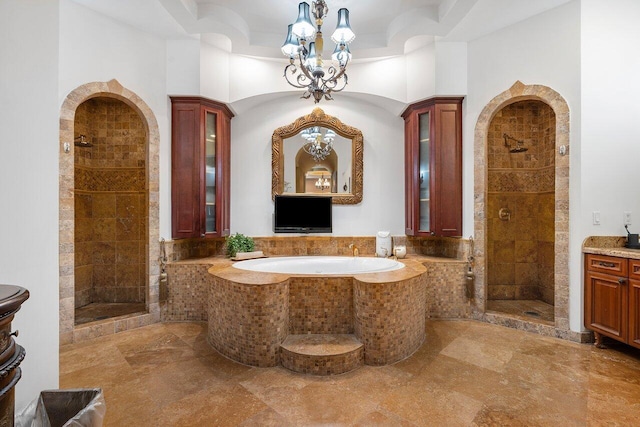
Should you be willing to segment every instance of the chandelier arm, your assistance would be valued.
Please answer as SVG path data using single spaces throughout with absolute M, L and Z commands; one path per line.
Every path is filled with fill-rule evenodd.
M 285 68 L 284 76 L 287 82 L 292 86 L 302 89 L 307 88 L 309 84 L 303 83 L 306 78 L 303 74 L 299 74 L 297 68 L 295 64 L 288 64 Z M 295 81 L 292 81 L 289 77 L 287 73 L 290 68 L 291 74 L 295 76 Z
M 308 80 L 312 83 L 315 81 L 314 77 L 310 74 L 307 68 L 304 64 L 302 58 L 302 54 L 298 55 L 300 66 L 301 71 L 302 71 Z

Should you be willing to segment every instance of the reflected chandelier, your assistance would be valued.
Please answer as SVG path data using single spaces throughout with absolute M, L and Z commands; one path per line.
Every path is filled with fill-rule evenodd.
M 303 147 L 304 151 L 310 155 L 316 162 L 323 160 L 330 154 L 333 147 L 333 143 L 336 135 L 334 131 L 330 129 L 327 129 L 324 137 L 319 126 L 315 126 L 302 130 L 299 135 L 308 142 Z
M 322 177 L 318 178 L 318 179 L 315 184 L 315 187 L 320 190 L 324 190 L 329 188 L 330 187 L 330 183 L 328 179 L 326 178 L 323 179 L 324 174 Z
M 336 44 L 332 57 L 338 68 L 334 65 L 329 66 L 325 73 L 322 60 L 323 44 L 322 28 L 323 18 L 328 14 L 328 8 L 324 0 L 312 1 L 315 26 L 311 22 L 309 12 L 310 8 L 308 3 L 300 2 L 298 17 L 294 24 L 289 25 L 286 39 L 281 51 L 290 58 L 290 63 L 285 67 L 284 76 L 289 84 L 297 88 L 306 89 L 301 98 L 308 99 L 313 95 L 316 104 L 324 97 L 327 101 L 333 99 L 331 93 L 342 91 L 347 83 L 346 67 L 352 56 L 347 45 L 354 40 L 355 35 L 350 26 L 348 9 L 342 7 L 338 12 L 338 24 L 331 38 Z M 294 63 L 297 56 L 299 64 Z

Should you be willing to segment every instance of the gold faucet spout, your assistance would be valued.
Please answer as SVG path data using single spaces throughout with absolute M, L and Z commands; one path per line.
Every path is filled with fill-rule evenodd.
M 359 255 L 359 251 L 355 244 L 353 244 L 353 243 L 349 245 L 349 249 L 352 249 L 352 254 L 354 257 L 358 257 Z

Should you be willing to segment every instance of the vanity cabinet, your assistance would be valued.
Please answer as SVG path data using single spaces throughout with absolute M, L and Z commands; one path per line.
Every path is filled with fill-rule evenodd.
M 436 97 L 410 105 L 402 115 L 405 121 L 405 234 L 412 236 L 462 236 L 462 97 Z
M 595 332 L 596 346 L 602 347 L 602 335 L 607 336 L 628 344 L 640 348 L 640 260 L 630 259 L 605 255 L 585 254 L 585 327 Z
M 174 239 L 200 237 L 220 237 L 230 235 L 230 121 L 233 115 L 227 106 L 218 102 L 199 97 L 171 97 L 172 111 L 172 235 Z

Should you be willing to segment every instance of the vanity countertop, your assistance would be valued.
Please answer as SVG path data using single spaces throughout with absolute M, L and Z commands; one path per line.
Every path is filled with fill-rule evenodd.
M 612 256 L 617 257 L 633 259 L 640 259 L 640 249 L 634 249 L 623 247 L 626 242 L 626 237 L 622 236 L 590 236 L 583 241 L 582 249 L 583 253 Z

